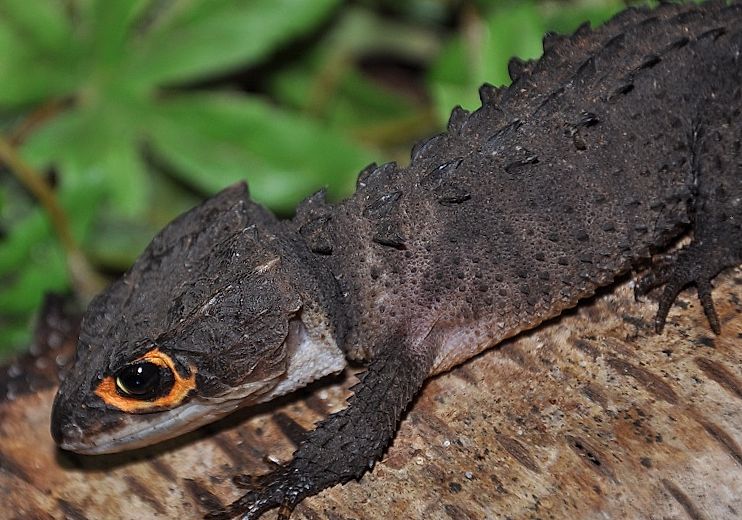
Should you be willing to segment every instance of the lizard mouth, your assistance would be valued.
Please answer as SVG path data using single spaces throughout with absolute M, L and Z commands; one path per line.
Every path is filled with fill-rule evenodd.
M 63 440 L 59 445 L 62 449 L 86 455 L 108 454 L 142 447 L 157 443 L 194 430 L 204 425 L 219 419 L 239 408 L 242 403 L 238 400 L 227 400 L 220 402 L 212 402 L 200 399 L 195 399 L 175 409 L 166 411 L 151 415 L 152 418 L 143 419 L 142 415 L 136 416 L 136 421 L 129 421 L 114 431 L 101 433 L 96 436 L 83 441 L 69 440 Z

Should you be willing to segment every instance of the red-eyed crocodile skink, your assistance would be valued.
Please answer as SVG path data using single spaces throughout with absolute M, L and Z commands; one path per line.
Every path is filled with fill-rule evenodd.
M 446 132 L 415 145 L 409 166 L 371 165 L 359 174 L 355 195 L 336 205 L 325 202 L 322 191 L 303 202 L 292 220 L 281 221 L 249 199 L 246 184 L 232 186 L 172 222 L 158 234 L 130 270 L 89 305 L 81 330 L 75 363 L 60 387 L 52 415 L 51 432 L 61 448 L 87 454 L 107 453 L 144 446 L 187 432 L 245 406 L 270 400 L 344 368 L 349 360 L 368 365 L 345 409 L 328 417 L 306 436 L 290 462 L 255 482 L 247 476 L 236 481 L 250 489 L 241 499 L 209 518 L 255 517 L 276 506 L 284 519 L 299 501 L 327 487 L 355 479 L 372 468 L 394 436 L 400 417 L 428 378 L 564 311 L 636 267 L 650 266 L 636 284 L 637 294 L 664 285 L 655 324 L 660 333 L 676 296 L 687 284 L 695 286 L 712 330 L 722 328 L 713 306 L 711 280 L 722 270 L 742 263 L 742 3 L 715 1 L 700 5 L 663 4 L 656 9 L 628 9 L 595 31 L 584 25 L 569 37 L 546 36 L 540 60 L 510 62 L 511 87 L 481 87 L 481 107 L 472 113 L 455 107 Z M 687 246 L 673 248 L 685 235 L 693 237 Z M 652 254 L 667 253 L 651 266 Z

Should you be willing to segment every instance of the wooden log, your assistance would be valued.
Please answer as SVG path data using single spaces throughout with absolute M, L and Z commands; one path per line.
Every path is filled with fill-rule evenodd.
M 628 282 L 581 305 L 579 309 L 504 344 L 429 382 L 404 420 L 394 442 L 381 463 L 359 482 L 334 487 L 301 503 L 292 518 L 312 520 L 415 518 L 447 519 L 610 518 L 654 518 L 731 519 L 742 515 L 742 268 L 720 275 L 714 294 L 723 329 L 721 336 L 711 334 L 693 289 L 682 294 L 663 335 L 653 333 L 654 301 L 635 302 Z M 229 478 L 238 473 L 261 474 L 271 469 L 267 460 L 288 460 L 297 439 L 319 419 L 341 408 L 355 378 L 350 373 L 314 385 L 299 394 L 243 412 L 192 434 L 148 449 L 111 456 L 85 457 L 57 451 L 49 434 L 49 416 L 60 366 L 68 364 L 74 347 L 75 322 L 54 304 L 46 308 L 32 351 L 0 370 L 0 508 L 5 518 L 130 518 L 194 518 L 238 495 Z

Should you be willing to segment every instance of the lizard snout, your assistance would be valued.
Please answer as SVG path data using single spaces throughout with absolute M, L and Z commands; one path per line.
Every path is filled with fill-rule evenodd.
M 80 415 L 80 411 L 86 408 L 84 405 L 76 407 L 72 406 L 59 394 L 53 406 L 50 428 L 52 437 L 55 443 L 62 449 L 76 452 L 87 446 L 85 439 L 87 426 L 84 415 Z M 82 423 L 79 419 L 83 419 Z
M 53 411 L 51 425 L 51 434 L 56 444 L 63 449 L 73 449 L 74 446 L 79 446 L 83 439 L 83 431 L 78 424 L 68 416 L 63 415 L 60 411 L 60 407 L 55 407 Z

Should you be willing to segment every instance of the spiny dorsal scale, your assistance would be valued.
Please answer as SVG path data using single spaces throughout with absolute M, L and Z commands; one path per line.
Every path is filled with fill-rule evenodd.
M 543 41 L 543 48 L 544 52 L 547 52 L 553 48 L 557 43 L 563 39 L 563 37 L 557 33 L 551 31 L 544 34 Z
M 405 248 L 405 239 L 394 223 L 389 219 L 385 219 L 380 221 L 376 229 L 376 232 L 372 238 L 375 243 L 401 250 Z
M 580 126 L 587 127 L 591 127 L 597 125 L 600 121 L 596 114 L 586 111 L 581 112 L 581 117 L 578 125 Z
M 537 164 L 539 161 L 538 155 L 527 149 L 523 148 L 516 151 L 519 158 L 509 163 L 505 167 L 505 171 L 508 173 L 514 173 L 518 171 L 523 167 L 528 165 Z
M 305 240 L 310 250 L 315 253 L 319 254 L 328 255 L 332 253 L 333 249 L 333 241 L 328 229 L 331 217 L 327 216 L 321 216 L 311 220 L 300 227 L 300 233 Z
M 363 187 L 370 189 L 376 189 L 380 187 L 389 186 L 398 170 L 397 162 L 393 161 L 392 162 L 388 162 L 370 170 L 365 176 L 363 180 Z
M 513 82 L 517 81 L 525 72 L 529 67 L 532 62 L 523 60 L 517 57 L 514 57 L 509 61 L 508 66 L 508 72 L 510 77 Z
M 644 60 L 639 66 L 637 70 L 649 69 L 659 64 L 661 61 L 660 55 L 652 54 L 647 56 Z
M 522 121 L 519 119 L 514 119 L 509 123 L 500 128 L 486 140 L 480 148 L 478 152 L 493 155 L 499 154 L 505 144 L 522 125 Z
M 356 189 L 359 190 L 364 189 L 367 185 L 367 181 L 372 172 L 378 168 L 378 163 L 372 162 L 361 170 L 358 175 L 356 185 Z
M 417 142 L 413 147 L 411 154 L 411 159 L 414 164 L 422 160 L 433 152 L 433 155 L 438 150 L 441 142 L 447 138 L 446 134 L 439 134 Z M 462 118 L 460 131 L 466 122 L 468 118 Z
M 681 25 L 690 23 L 694 18 L 703 17 L 704 13 L 699 10 L 690 10 L 676 15 L 669 19 L 669 23 Z
M 574 77 L 577 82 L 585 82 L 591 80 L 595 74 L 596 71 L 595 60 L 592 55 L 582 62 L 575 73 Z
M 726 34 L 726 27 L 716 27 L 718 28 L 711 29 L 703 33 L 696 38 L 699 40 L 710 37 L 714 40 L 716 40 L 722 35 Z
M 308 213 L 315 216 L 318 212 L 323 213 L 328 211 L 326 198 L 327 192 L 326 188 L 321 188 L 321 189 L 304 199 L 297 208 L 297 213 Z
M 457 105 L 451 112 L 448 122 L 447 127 L 448 132 L 458 134 L 463 126 L 464 123 L 470 112 L 466 110 L 459 105 Z
M 573 41 L 586 36 L 590 34 L 592 30 L 590 21 L 586 21 L 581 24 L 574 32 L 572 36 Z
M 470 137 L 474 139 L 478 139 L 482 129 L 487 128 L 494 122 L 500 120 L 502 113 L 498 105 L 488 105 L 484 104 L 471 113 L 464 122 L 458 134 L 466 139 Z
M 436 189 L 453 176 L 463 161 L 463 158 L 457 158 L 447 162 L 436 167 L 420 180 L 420 186 L 427 189 Z
M 623 83 L 618 86 L 605 98 L 608 103 L 614 103 L 621 97 L 628 94 L 634 90 L 634 85 L 633 81 L 628 81 Z
M 674 41 L 664 48 L 661 54 L 666 54 L 670 52 L 683 47 L 689 43 L 690 39 L 686 37 L 680 37 Z
M 468 190 L 460 186 L 445 183 L 436 188 L 435 190 L 437 197 L 437 201 L 441 204 L 445 205 L 462 203 L 470 199 L 471 195 Z
M 389 214 L 390 211 L 402 195 L 402 191 L 393 191 L 395 192 L 385 193 L 369 204 L 364 208 L 363 213 L 364 217 L 372 219 L 379 219 L 384 217 Z
M 484 83 L 479 89 L 479 96 L 483 107 L 488 106 L 494 107 L 497 106 L 501 90 L 489 83 Z
M 605 51 L 609 51 L 614 52 L 622 48 L 625 40 L 625 33 L 620 33 L 613 37 L 605 44 L 604 49 Z

